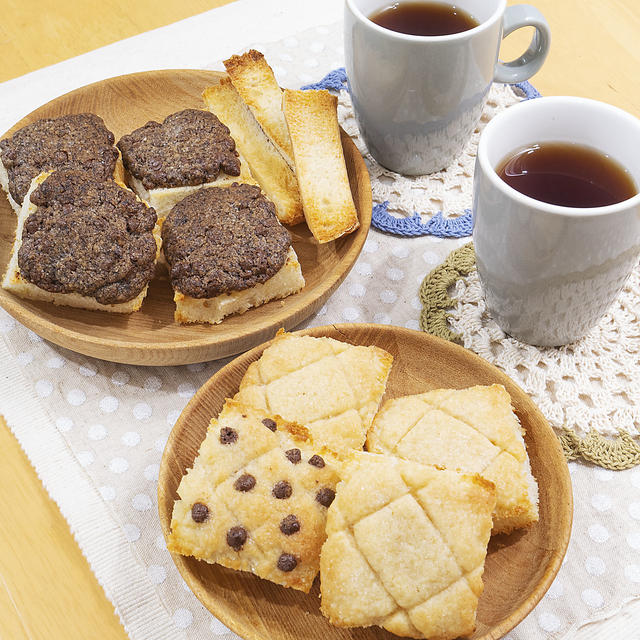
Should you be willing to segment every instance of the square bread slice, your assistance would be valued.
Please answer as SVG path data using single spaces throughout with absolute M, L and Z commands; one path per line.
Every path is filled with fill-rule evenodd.
M 266 135 L 248 107 L 233 86 L 230 78 L 222 78 L 219 83 L 207 88 L 203 93 L 203 99 L 208 109 L 217 116 L 219 120 L 228 127 L 240 153 L 247 160 L 253 176 L 267 196 L 275 205 L 278 218 L 282 224 L 294 225 L 304 221 L 304 216 L 295 174 Z
M 219 324 L 226 317 L 233 314 L 241 314 L 253 307 L 257 307 L 270 301 L 284 298 L 301 290 L 304 286 L 305 282 L 297 256 L 294 249 L 290 246 L 285 263 L 279 271 L 265 282 L 257 284 L 247 289 L 227 292 L 211 298 L 196 298 L 184 294 L 178 290 L 174 290 L 174 300 L 176 307 L 174 315 L 175 321 L 184 324 L 193 323 L 200 323 Z
M 228 400 L 218 418 L 212 420 L 193 466 L 182 479 L 178 489 L 180 499 L 175 502 L 168 545 L 169 550 L 235 569 L 246 571 L 281 585 L 308 592 L 318 571 L 320 549 L 326 537 L 325 530 L 327 508 L 333 500 L 338 476 L 330 455 L 313 443 L 306 429 L 284 420 L 279 416 Z
M 249 366 L 240 384 L 236 400 L 280 415 L 284 418 L 304 425 L 311 433 L 314 441 L 339 452 L 350 449 L 362 449 L 366 435 L 384 393 L 393 358 L 389 353 L 375 346 L 356 346 L 327 337 L 318 338 L 279 332 L 274 342 L 265 350 L 260 358 Z
M 337 98 L 325 90 L 315 91 L 311 90 L 301 91 L 285 90 L 283 102 L 284 113 L 292 143 L 297 177 L 305 219 L 310 230 L 319 243 L 330 242 L 358 228 L 359 222 L 351 191 L 347 173 L 337 117 Z
M 391 454 L 425 464 L 436 465 L 459 471 L 477 473 L 495 484 L 497 498 L 493 526 L 493 533 L 507 533 L 517 528 L 527 527 L 538 520 L 538 495 L 537 484 L 531 473 L 529 461 L 522 435 L 523 431 L 512 409 L 510 396 L 501 385 L 477 386 L 461 390 L 445 389 L 389 400 L 381 408 L 374 420 L 367 439 L 368 451 Z
M 136 311 L 141 307 L 148 290 L 148 284 L 143 287 L 139 294 L 132 299 L 123 303 L 103 304 L 99 302 L 94 298 L 76 293 L 57 293 L 48 291 L 37 286 L 21 275 L 19 266 L 18 253 L 22 245 L 24 227 L 27 219 L 38 208 L 31 201 L 31 195 L 53 172 L 45 172 L 33 179 L 30 187 L 24 199 L 18 217 L 13 248 L 10 260 L 2 282 L 2 287 L 20 297 L 36 301 L 43 301 L 59 305 L 91 310 L 106 311 L 116 313 L 130 313 Z M 160 253 L 161 240 L 159 227 L 156 223 L 152 232 L 157 247 L 155 260 L 157 261 Z M 116 182 L 120 187 L 131 193 L 123 182 Z
M 476 475 L 465 475 L 388 456 L 363 452 L 353 454 L 342 466 L 335 497 L 327 516 L 327 539 L 322 548 L 320 559 L 322 611 L 334 625 L 346 627 L 378 625 L 397 635 L 435 640 L 451 640 L 474 632 L 478 600 L 483 590 L 482 576 L 491 529 L 491 515 L 495 502 L 495 490 L 491 483 Z
M 249 108 L 266 135 L 278 150 L 292 170 L 295 170 L 292 147 L 282 108 L 282 101 L 283 93 L 275 78 L 273 71 L 260 51 L 252 49 L 241 55 L 235 55 L 224 61 L 224 65 L 234 87 L 242 99 Z

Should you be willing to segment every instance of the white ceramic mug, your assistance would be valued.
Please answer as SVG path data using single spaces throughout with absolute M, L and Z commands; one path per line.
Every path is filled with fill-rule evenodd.
M 506 0 L 455 0 L 455 6 L 466 11 L 480 23 L 477 27 L 460 33 L 438 36 L 417 36 L 400 33 L 381 27 L 367 17 L 390 5 L 389 0 L 346 0 L 344 24 L 345 61 L 349 88 L 358 125 L 370 152 L 381 165 L 404 175 L 420 175 L 444 169 L 459 155 L 478 123 L 492 81 L 516 83 L 526 80 L 540 68 L 548 51 L 551 36 L 548 25 L 539 10 L 527 5 L 506 6 Z M 533 26 L 536 30 L 528 50 L 518 59 L 506 64 L 497 62 L 501 38 L 523 26 Z
M 478 271 L 484 291 L 488 311 L 505 332 L 527 343 L 545 346 L 564 345 L 582 337 L 598 322 L 619 293 L 640 255 L 640 193 L 622 202 L 605 207 L 575 208 L 544 203 L 522 194 L 505 183 L 494 170 L 506 157 L 526 146 L 547 141 L 575 143 L 591 147 L 611 157 L 626 169 L 638 188 L 640 183 L 640 120 L 620 109 L 597 101 L 574 97 L 549 97 L 530 100 L 510 107 L 492 119 L 483 131 L 479 143 L 474 178 L 474 240 Z

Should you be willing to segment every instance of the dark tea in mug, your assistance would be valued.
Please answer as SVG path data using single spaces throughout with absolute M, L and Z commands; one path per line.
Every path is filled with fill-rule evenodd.
M 451 4 L 432 2 L 396 2 L 370 15 L 369 19 L 376 24 L 393 31 L 410 35 L 427 36 L 436 36 L 454 34 L 472 29 L 479 25 L 478 21 L 465 11 L 456 6 Z
M 497 166 L 496 171 L 501 179 L 514 189 L 541 202 L 568 207 L 587 208 L 607 206 L 621 202 L 635 196 L 638 190 L 631 176 L 620 164 L 604 153 L 585 145 L 559 142 L 546 142 L 530 145 L 511 154 Z

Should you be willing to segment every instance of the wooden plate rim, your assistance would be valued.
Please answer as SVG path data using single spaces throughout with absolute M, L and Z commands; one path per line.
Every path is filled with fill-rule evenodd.
M 42 337 L 70 350 L 101 359 L 96 350 L 112 349 L 114 357 L 110 357 L 109 361 L 140 365 L 179 365 L 225 357 L 241 352 L 245 347 L 233 347 L 234 343 L 251 338 L 260 341 L 280 327 L 291 328 L 297 325 L 319 308 L 344 280 L 354 265 L 364 245 L 370 228 L 372 213 L 372 198 L 369 174 L 363 159 L 352 139 L 340 127 L 341 139 L 345 155 L 354 162 L 358 178 L 362 183 L 361 205 L 358 209 L 360 226 L 351 236 L 351 243 L 344 255 L 312 290 L 300 292 L 284 300 L 286 305 L 261 324 L 249 316 L 248 333 L 216 340 L 206 336 L 155 344 L 130 340 L 119 340 L 81 333 L 44 318 L 25 306 L 28 302 L 0 288 L 0 306 L 17 320 Z M 106 83 L 153 76 L 170 79 L 174 79 L 178 75 L 209 75 L 212 82 L 224 76 L 224 72 L 202 69 L 161 69 L 113 76 L 82 86 L 58 96 L 38 107 L 22 118 L 3 134 L 0 138 L 6 137 L 33 120 L 34 116 L 57 100 L 72 99 L 74 95 L 95 89 Z M 147 356 L 152 353 L 151 362 L 141 362 L 132 355 L 139 350 Z M 205 351 L 195 359 L 189 357 L 196 349 Z M 7 270 L 4 265 L 1 276 Z
M 340 333 L 345 341 L 350 343 L 349 332 L 353 330 L 389 332 L 398 335 L 420 335 L 422 339 L 452 353 L 458 358 L 467 359 L 478 366 L 489 369 L 517 402 L 534 415 L 541 428 L 551 435 L 552 449 L 546 451 L 549 458 L 561 462 L 561 487 L 567 498 L 566 508 L 562 514 L 561 527 L 562 536 L 543 576 L 525 601 L 508 616 L 485 634 L 473 640 L 497 640 L 510 631 L 532 611 L 551 585 L 560 568 L 569 543 L 573 517 L 573 497 L 568 467 L 559 441 L 541 411 L 521 387 L 502 371 L 470 350 L 433 335 L 399 326 L 368 323 L 339 323 L 314 327 L 292 332 L 298 335 L 324 336 L 330 331 Z M 203 398 L 232 367 L 248 364 L 258 359 L 264 350 L 273 343 L 272 339 L 238 356 L 219 370 L 201 386 L 185 407 L 171 430 L 164 449 L 159 470 L 157 500 L 160 523 L 166 541 L 170 532 L 171 511 L 165 512 L 163 490 L 170 480 L 169 457 L 177 443 L 179 433 Z M 225 625 L 246 640 L 270 640 L 250 626 L 246 626 L 243 620 L 235 619 L 215 607 L 217 601 L 195 581 L 186 566 L 185 558 L 179 554 L 170 553 L 175 565 L 189 587 L 204 606 Z M 173 498 L 177 498 L 175 486 Z

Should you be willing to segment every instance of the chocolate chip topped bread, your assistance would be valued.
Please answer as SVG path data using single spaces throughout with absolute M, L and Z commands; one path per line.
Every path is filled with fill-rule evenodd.
M 186 109 L 167 116 L 162 122 L 150 121 L 143 126 L 124 136 L 118 142 L 127 176 L 127 181 L 137 195 L 156 209 L 159 218 L 163 219 L 174 205 L 187 195 L 203 187 L 214 186 L 228 186 L 234 181 L 253 182 L 248 167 L 242 162 L 228 128 L 213 114 L 208 111 L 195 109 Z
M 283 333 L 279 333 L 275 340 L 263 353 L 259 360 L 251 364 L 241 382 L 235 399 L 246 404 L 277 413 L 287 419 L 304 425 L 311 433 L 314 441 L 339 452 L 349 449 L 362 449 L 366 435 L 384 393 L 393 358 L 389 353 L 375 346 L 356 346 L 327 337 L 318 338 Z
M 314 444 L 307 430 L 278 416 L 228 400 L 218 418 L 212 420 L 193 467 L 182 479 L 178 491 L 180 499 L 175 502 L 168 545 L 171 551 L 252 573 L 279 584 L 308 592 L 318 571 L 320 549 L 325 539 L 326 511 L 333 501 L 338 478 L 331 454 Z
M 122 179 L 122 170 L 118 152 L 114 145 L 114 134 L 106 128 L 103 119 L 93 113 L 68 114 L 54 119 L 42 119 L 25 126 L 14 133 L 11 137 L 0 140 L 0 183 L 5 191 L 13 209 L 18 214 L 21 206 L 33 179 L 41 173 L 57 169 L 77 169 L 85 171 L 99 180 Z
M 438 465 L 454 470 L 477 473 L 495 484 L 497 500 L 493 524 L 493 533 L 507 533 L 516 528 L 526 527 L 538 520 L 538 495 L 536 482 L 531 473 L 520 424 L 512 409 L 510 396 L 501 385 L 471 387 L 463 390 L 443 389 L 389 400 L 382 406 L 373 423 L 367 439 L 367 450 L 382 453 L 387 453 L 425 464 Z
M 477 603 L 483 589 L 482 575 L 491 528 L 491 515 L 495 502 L 494 485 L 476 475 L 465 475 L 383 455 L 367 453 L 354 453 L 341 471 L 341 479 L 327 517 L 327 539 L 321 551 L 321 608 L 332 624 L 345 627 L 378 625 L 398 635 L 435 640 L 449 640 L 474 632 Z

